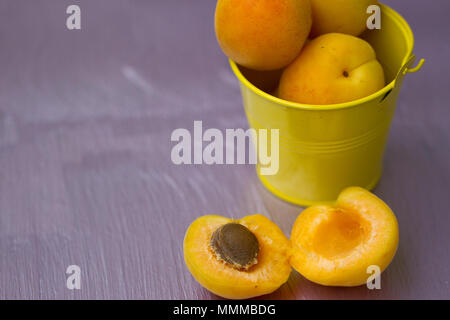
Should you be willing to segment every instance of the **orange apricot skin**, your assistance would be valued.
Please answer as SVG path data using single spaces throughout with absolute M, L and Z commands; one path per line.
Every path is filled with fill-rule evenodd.
M 185 263 L 193 277 L 206 289 L 219 296 L 230 299 L 246 299 L 271 293 L 276 290 L 288 280 L 291 270 L 289 259 L 290 242 L 276 225 L 262 215 L 256 215 L 248 216 L 238 220 L 233 220 L 215 215 L 199 217 L 189 227 L 186 233 L 183 245 Z M 247 271 L 237 270 L 216 258 L 208 246 L 210 237 L 214 231 L 222 225 L 231 222 L 241 223 L 254 233 L 260 245 L 260 251 L 258 257 L 258 263 Z
M 290 262 L 294 269 L 311 281 L 326 286 L 341 286 L 348 287 L 366 284 L 368 278 L 371 274 L 367 273 L 367 268 L 372 265 L 378 266 L 381 272 L 386 269 L 394 257 L 398 247 L 399 238 L 398 223 L 394 214 L 388 206 L 380 199 L 365 189 L 358 187 L 350 187 L 341 192 L 334 206 L 324 205 L 314 206 L 306 209 L 300 214 L 294 224 L 291 235 L 292 253 Z M 330 220 L 331 212 L 338 210 L 340 214 L 356 215 L 361 223 L 360 230 L 365 230 L 364 239 L 360 246 L 356 246 L 353 250 L 344 256 L 330 257 L 317 252 L 314 244 L 317 240 L 315 234 L 323 224 Z
M 310 32 L 312 24 L 312 14 L 310 0 L 218 0 L 215 15 L 215 24 L 216 36 L 219 44 L 226 55 L 237 63 L 251 69 L 263 71 L 280 69 L 286 66 L 294 60 L 301 50 Z

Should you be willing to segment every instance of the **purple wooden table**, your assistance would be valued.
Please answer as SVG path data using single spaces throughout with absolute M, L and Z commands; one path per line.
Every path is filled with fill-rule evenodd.
M 218 298 L 199 286 L 190 275 L 183 262 L 182 241 L 187 226 L 199 215 L 218 214 L 235 218 L 261 212 L 278 224 L 287 235 L 301 208 L 284 202 L 266 191 L 257 178 L 253 166 L 175 166 L 170 159 L 172 131 L 178 127 L 192 129 L 194 120 L 202 120 L 205 128 L 247 128 L 237 82 L 215 40 L 213 26 L 214 0 L 152 0 L 148 1 L 100 0 L 67 1 L 59 0 L 0 0 L 0 298 L 18 299 L 127 299 Z M 375 190 L 396 212 L 400 227 L 400 247 L 394 261 L 382 277 L 382 291 L 370 291 L 365 287 L 342 289 L 315 285 L 294 272 L 288 283 L 267 298 L 301 299 L 384 298 L 450 298 L 450 145 L 450 81 L 449 0 L 384 0 L 404 15 L 411 24 L 416 36 L 416 54 L 429 60 L 421 72 L 407 77 L 394 120 L 386 155 L 384 176 Z M 75 2 L 82 9 L 82 31 L 66 30 L 66 7 Z M 81 267 L 81 290 L 67 290 L 65 268 L 73 264 Z

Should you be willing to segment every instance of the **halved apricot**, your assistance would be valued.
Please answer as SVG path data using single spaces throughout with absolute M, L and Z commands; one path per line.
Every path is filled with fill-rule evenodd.
M 367 268 L 372 265 L 376 265 L 382 271 L 389 265 L 395 254 L 398 244 L 399 236 L 397 219 L 389 207 L 381 200 L 367 190 L 357 187 L 350 187 L 341 192 L 334 206 L 325 205 L 313 206 L 303 211 L 298 217 L 294 225 L 291 236 L 292 253 L 290 262 L 295 269 L 306 278 L 316 283 L 331 286 L 357 286 L 366 283 L 368 277 Z
M 202 216 L 194 221 L 187 230 L 184 241 L 184 256 L 185 262 L 192 275 L 203 287 L 220 296 L 231 299 L 244 299 L 271 293 L 277 289 L 288 280 L 291 270 L 289 262 L 290 248 L 290 243 L 279 227 L 262 215 L 251 215 L 238 220 L 232 220 L 216 215 Z

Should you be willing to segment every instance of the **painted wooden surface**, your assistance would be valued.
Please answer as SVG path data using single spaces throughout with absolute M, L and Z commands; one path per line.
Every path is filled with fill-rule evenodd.
M 259 182 L 252 166 L 175 166 L 170 159 L 170 132 L 179 127 L 191 129 L 195 120 L 202 120 L 205 128 L 247 128 L 237 82 L 215 40 L 213 28 L 214 0 L 151 0 L 147 1 L 103 0 L 90 1 L 42 0 L 0 0 L 0 298 L 51 299 L 129 299 L 217 298 L 200 287 L 187 271 L 182 258 L 182 239 L 187 226 L 199 215 L 218 214 L 235 218 L 261 212 L 278 224 L 287 235 L 301 208 L 284 202 L 271 195 Z M 267 298 L 279 299 L 406 298 L 450 298 L 450 169 L 450 83 L 449 1 L 385 0 L 410 20 L 416 36 L 416 54 L 429 60 L 421 72 L 406 79 L 392 128 L 386 155 L 384 176 L 375 190 L 397 213 L 400 226 L 400 247 L 394 262 L 382 277 L 382 291 L 369 291 L 364 287 L 347 289 L 322 287 L 311 283 L 294 272 L 286 285 Z M 82 31 L 68 31 L 65 26 L 66 7 L 75 2 L 82 8 Z M 80 265 L 82 272 L 81 290 L 67 290 L 65 269 L 72 264 Z

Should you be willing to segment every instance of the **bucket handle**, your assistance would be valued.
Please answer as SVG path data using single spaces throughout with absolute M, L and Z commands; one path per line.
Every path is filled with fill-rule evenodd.
M 412 68 L 406 67 L 403 72 L 404 76 L 407 73 L 415 73 L 419 71 L 423 66 L 426 60 L 425 59 L 421 59 L 417 65 L 416 67 Z M 415 56 L 414 57 L 415 59 Z
M 417 65 L 418 66 L 412 67 L 412 66 L 416 60 L 416 57 L 413 53 L 402 67 L 398 73 L 396 77 L 395 84 L 394 88 L 389 90 L 382 98 L 378 103 L 382 103 L 391 93 L 394 89 L 399 88 L 404 77 L 407 73 L 415 73 L 419 71 L 423 66 L 425 62 L 425 59 L 421 59 Z
M 421 59 L 417 65 L 418 66 L 412 67 L 412 66 L 416 60 L 416 57 L 413 53 L 402 67 L 398 73 L 395 81 L 395 85 L 394 89 L 399 87 L 401 84 L 405 75 L 409 73 L 415 73 L 419 71 L 423 66 L 425 62 L 425 59 Z M 381 102 L 386 99 L 388 95 L 392 92 L 392 88 L 382 99 Z

